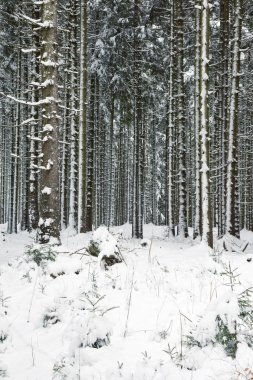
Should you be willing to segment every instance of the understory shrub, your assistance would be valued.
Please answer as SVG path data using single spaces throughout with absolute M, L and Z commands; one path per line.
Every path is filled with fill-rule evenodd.
M 190 347 L 196 346 L 202 348 L 210 344 L 214 344 L 218 343 L 222 345 L 227 355 L 232 358 L 236 357 L 237 350 L 239 342 L 245 342 L 249 347 L 253 347 L 253 306 L 252 302 L 253 288 L 249 288 L 241 292 L 236 291 L 237 287 L 240 285 L 239 276 L 236 271 L 238 269 L 232 269 L 230 265 L 223 264 L 225 270 L 220 274 L 229 280 L 224 284 L 230 288 L 229 292 L 225 292 L 217 299 L 212 301 L 208 310 L 200 319 L 199 324 L 189 336 L 187 336 L 187 346 Z M 214 323 L 215 328 L 212 327 Z
M 7 366 L 0 361 L 0 377 L 7 377 Z
M 39 245 L 37 244 L 33 244 L 35 245 L 30 245 L 26 247 L 25 255 L 27 256 L 30 261 L 34 261 L 38 266 L 42 266 L 44 264 L 48 261 L 55 261 L 56 259 L 57 253 L 51 248 L 53 247 L 48 244 L 43 244 Z
M 43 316 L 43 327 L 45 328 L 49 326 L 49 325 L 53 325 L 58 323 L 59 321 L 60 323 L 60 318 L 56 307 L 52 306 L 47 308 L 44 315 Z

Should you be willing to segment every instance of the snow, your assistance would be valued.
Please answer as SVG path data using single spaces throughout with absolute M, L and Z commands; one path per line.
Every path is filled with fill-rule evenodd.
M 40 226 L 45 225 L 45 227 L 47 227 L 51 225 L 54 221 L 55 220 L 51 218 L 47 218 L 43 220 L 44 219 L 40 218 L 38 224 Z
M 47 227 L 51 225 L 54 221 L 55 220 L 51 218 L 47 218 L 44 220 L 44 224 L 46 228 Z
M 186 82 L 190 80 L 194 77 L 194 66 L 192 66 L 194 65 L 190 66 L 188 70 L 184 72 L 184 82 Z
M 1 225 L 0 223 L 0 265 L 4 264 L 5 263 L 7 264 L 9 260 L 11 260 L 18 256 L 23 255 L 24 249 L 25 246 L 28 245 L 32 243 L 34 239 L 34 235 L 30 235 L 25 232 L 19 232 L 19 234 L 15 234 L 11 235 L 7 234 L 7 224 Z
M 109 257 L 109 256 L 114 254 L 117 249 L 117 241 L 115 237 L 108 231 L 107 227 L 103 226 L 101 226 L 94 232 L 93 236 L 93 240 L 97 242 L 98 242 L 100 249 L 99 259 L 101 259 L 105 256 Z
M 167 228 L 150 224 L 144 226 L 144 240 L 131 239 L 131 225 L 125 225 L 108 229 L 102 226 L 92 233 L 74 235 L 68 228 L 61 233 L 62 246 L 52 248 L 58 251 L 56 262 L 48 261 L 40 268 L 24 254 L 25 247 L 33 242 L 34 236 L 26 232 L 10 235 L 6 235 L 6 225 L 0 225 L 0 342 L 0 373 L 5 371 L 10 380 L 80 379 L 127 380 L 170 380 L 248 379 L 253 366 L 253 351 L 247 344 L 242 334 L 239 339 L 238 348 L 235 360 L 227 356 L 222 345 L 214 342 L 216 333 L 216 317 L 226 318 L 232 333 L 239 312 L 238 294 L 252 285 L 252 262 L 246 259 L 253 256 L 252 244 L 243 254 L 224 252 L 217 246 L 216 254 L 210 253 L 205 244 L 198 244 L 190 239 L 166 238 Z M 87 255 L 85 248 L 91 239 L 100 242 L 100 249 L 109 256 L 117 245 L 125 261 L 112 266 L 105 270 L 101 268 L 98 258 Z M 223 269 L 228 265 L 239 274 L 240 283 L 232 290 Z M 201 343 L 201 347 L 185 345 L 189 334 Z M 253 233 L 243 230 L 241 236 L 253 243 Z
M 42 60 L 41 63 L 43 66 L 52 67 L 56 67 L 57 65 L 57 63 L 49 59 L 47 60 Z
M 45 194 L 50 195 L 51 194 L 51 190 L 53 189 L 50 188 L 45 186 L 42 190 L 42 192 L 41 190 L 42 194 Z
M 20 50 L 24 53 L 31 53 L 36 51 L 36 49 L 32 48 L 30 49 L 22 49 Z
M 27 119 L 21 122 L 21 125 L 25 125 L 36 121 L 34 118 L 30 118 L 28 119 Z
M 41 87 L 46 87 L 52 85 L 54 85 L 54 80 L 52 79 L 47 79 L 49 80 L 45 80 L 45 81 L 41 83 Z

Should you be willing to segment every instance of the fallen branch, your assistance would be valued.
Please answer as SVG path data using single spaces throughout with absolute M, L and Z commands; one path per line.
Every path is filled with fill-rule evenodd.
M 71 256 L 78 253 L 83 250 L 85 250 L 87 253 L 87 248 L 85 247 L 83 247 L 79 249 L 71 253 L 70 252 L 70 256 Z M 89 256 L 91 255 L 86 255 Z

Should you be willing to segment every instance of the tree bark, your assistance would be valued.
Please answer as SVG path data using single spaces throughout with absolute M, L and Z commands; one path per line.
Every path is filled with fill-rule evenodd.
M 241 41 L 242 19 L 242 0 L 235 0 L 234 32 L 233 43 L 232 72 L 230 105 L 229 124 L 228 162 L 227 171 L 227 194 L 226 213 L 227 217 L 226 224 L 226 232 L 238 238 L 240 237 L 239 224 L 239 206 L 238 175 L 238 106 L 239 100 L 240 68 L 240 53 Z
M 42 25 L 41 34 L 43 43 L 41 45 L 41 75 L 42 81 L 41 86 L 42 90 L 42 148 L 41 183 L 40 215 L 38 233 L 39 243 L 47 243 L 54 238 L 57 243 L 61 242 L 59 229 L 60 219 L 59 194 L 59 185 L 58 146 L 58 132 L 59 126 L 58 103 L 57 74 L 57 68 L 58 64 L 57 55 L 57 0 L 45 0 L 42 4 L 42 11 L 41 16 Z
M 209 247 L 213 248 L 213 232 L 211 207 L 210 186 L 209 139 L 209 82 L 208 72 L 209 66 L 209 5 L 208 0 L 202 0 L 201 5 L 201 54 L 200 77 L 201 91 L 200 95 L 201 101 L 201 153 L 201 188 L 202 220 L 202 239 L 207 243 Z

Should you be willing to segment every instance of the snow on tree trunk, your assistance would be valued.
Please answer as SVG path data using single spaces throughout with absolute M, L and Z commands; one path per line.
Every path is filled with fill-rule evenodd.
M 32 105 L 31 110 L 31 118 L 30 147 L 30 157 L 29 180 L 29 229 L 35 230 L 38 225 L 39 216 L 38 203 L 38 138 L 38 132 L 39 116 L 38 107 Z M 33 42 L 32 63 L 32 103 L 38 102 L 39 98 L 38 89 L 35 88 L 35 83 L 38 83 L 39 79 L 39 58 L 40 54 L 39 39 L 39 35 L 38 31 L 33 24 L 33 31 L 32 38 Z M 34 4 L 33 16 L 34 20 L 39 20 L 40 14 L 38 5 Z
M 201 184 L 200 167 L 201 163 L 200 150 L 200 61 L 201 36 L 200 27 L 200 0 L 196 0 L 195 5 L 196 30 L 195 51 L 195 90 L 194 99 L 195 103 L 194 112 L 195 144 L 195 209 L 194 226 L 193 237 L 195 238 L 202 234 L 201 227 L 202 227 L 202 223 L 201 219 L 202 215 L 201 204 Z
M 174 49 L 174 27 L 175 29 L 174 22 L 174 0 L 173 0 L 171 4 L 170 17 L 170 54 L 169 77 L 169 105 L 168 114 L 167 151 L 168 158 L 167 161 L 167 170 L 168 192 L 168 235 L 170 236 L 175 234 L 173 220 L 173 160 L 173 129 L 175 126 L 173 123 L 173 114 L 174 110 L 173 108 L 174 102 L 173 93 L 174 77 L 173 73 L 175 56 Z
M 240 50 L 241 40 L 242 18 L 242 0 L 236 0 L 235 3 L 234 30 L 233 46 L 232 67 L 231 94 L 230 102 L 229 125 L 228 157 L 227 174 L 227 188 L 226 211 L 226 232 L 239 238 L 240 237 L 239 224 L 239 206 L 238 199 L 239 195 L 238 188 L 238 111 L 240 74 Z
M 140 0 L 135 0 L 134 5 L 134 77 L 134 108 L 135 106 L 134 115 L 134 170 L 133 193 L 133 221 L 132 236 L 136 238 L 143 238 L 143 220 L 144 182 L 143 184 L 144 176 L 144 137 L 142 115 L 142 99 L 141 76 L 141 51 L 139 31 L 140 25 Z
M 218 235 L 220 236 L 225 233 L 226 223 L 226 174 L 227 168 L 226 164 L 227 160 L 227 151 L 228 129 L 228 94 L 229 50 L 229 4 L 227 0 L 221 0 L 220 21 L 221 25 L 220 36 L 220 48 L 221 72 L 219 77 L 221 81 L 219 95 L 219 120 L 220 128 L 219 132 L 220 136 L 220 144 L 221 168 L 219 172 L 220 179 L 219 183 L 218 210 L 219 214 L 218 225 Z
M 81 22 L 80 61 L 80 113 L 79 146 L 79 152 L 78 185 L 78 232 L 85 232 L 85 218 L 86 196 L 86 141 L 87 119 L 87 53 L 87 0 L 83 0 L 81 3 Z
M 56 33 L 57 29 L 57 0 L 44 0 L 42 3 L 41 16 L 41 76 L 42 81 L 41 85 L 42 101 L 41 99 L 42 109 L 42 149 L 41 176 L 41 195 L 39 209 L 38 237 L 40 243 L 48 243 L 53 238 L 60 243 L 59 224 L 60 220 L 59 197 L 59 186 L 58 149 L 58 132 L 59 126 L 58 103 L 57 76 L 57 37 Z
M 96 74 L 92 72 L 90 83 L 90 98 L 89 105 L 90 109 L 89 116 L 88 144 L 87 147 L 88 151 L 87 160 L 87 181 L 86 204 L 86 231 L 92 231 L 93 223 L 93 208 L 94 204 L 93 200 L 94 194 L 94 146 L 95 124 L 95 104 L 96 78 Z
M 201 5 L 202 5 L 201 12 L 201 54 L 200 77 L 201 90 L 200 94 L 201 102 L 201 129 L 200 133 L 201 137 L 201 190 L 202 218 L 202 238 L 212 249 L 213 245 L 212 219 L 211 212 L 210 185 L 209 151 L 209 101 L 208 103 L 209 96 L 208 92 L 209 86 L 209 78 L 208 74 L 209 62 L 209 5 L 208 0 L 202 0 Z
M 76 155 L 77 151 L 76 146 L 76 134 L 77 136 L 76 127 L 77 122 L 76 109 L 76 98 L 75 94 L 77 86 L 76 69 L 76 54 L 77 50 L 76 31 L 76 21 L 77 5 L 75 0 L 71 0 L 69 4 L 70 9 L 69 10 L 70 15 L 69 16 L 70 40 L 70 162 L 69 195 L 69 205 L 68 226 L 72 229 L 76 229 L 76 182 L 77 164 Z
M 186 161 L 185 130 L 186 126 L 185 111 L 185 101 L 184 80 L 183 75 L 184 53 L 184 46 L 183 13 L 182 0 L 176 0 L 176 17 L 175 24 L 176 26 L 177 56 L 177 115 L 179 147 L 178 146 L 179 164 L 179 214 L 178 231 L 178 235 L 182 237 L 188 237 L 187 218 L 187 210 L 186 203 L 187 199 L 186 188 Z

